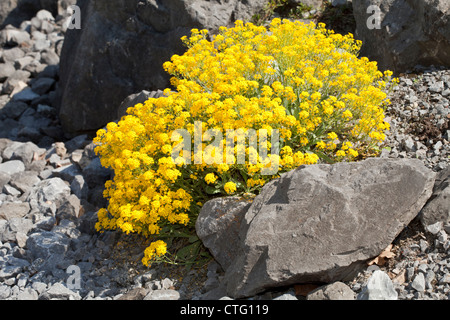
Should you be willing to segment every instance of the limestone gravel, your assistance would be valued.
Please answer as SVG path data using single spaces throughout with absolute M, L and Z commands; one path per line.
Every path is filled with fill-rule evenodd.
M 112 174 L 101 167 L 93 149 L 92 136 L 64 137 L 56 110 L 56 89 L 58 82 L 60 45 L 64 38 L 63 18 L 52 19 L 47 11 L 38 15 L 18 28 L 8 27 L 1 31 L 0 42 L 0 282 L 0 299 L 20 300 L 33 299 L 123 299 L 130 297 L 137 299 L 229 299 L 221 283 L 223 272 L 215 261 L 189 269 L 182 266 L 156 264 L 150 269 L 143 266 L 140 261 L 148 240 L 135 235 L 126 235 L 114 232 L 97 233 L 94 228 L 97 209 L 105 205 L 102 195 L 104 181 Z M 450 154 L 449 102 L 450 96 L 450 70 L 443 68 L 426 68 L 418 66 L 416 71 L 401 76 L 399 85 L 391 93 L 392 104 L 385 111 L 392 128 L 381 151 L 381 157 L 402 158 L 419 158 L 429 167 L 438 172 L 448 167 Z M 339 285 L 347 297 L 353 297 L 348 288 L 354 292 L 354 297 L 364 297 L 371 285 L 369 281 L 375 274 L 383 279 L 388 297 L 395 297 L 390 282 L 399 300 L 423 299 L 446 300 L 450 299 L 450 225 L 436 225 L 433 232 L 424 229 L 417 218 L 394 241 L 392 250 L 396 256 L 377 268 L 370 266 L 351 281 Z M 255 296 L 250 299 L 307 299 L 290 288 L 281 288 Z

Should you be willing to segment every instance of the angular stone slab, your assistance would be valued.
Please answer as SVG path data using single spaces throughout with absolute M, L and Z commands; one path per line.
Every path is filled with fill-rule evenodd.
M 216 261 L 221 265 L 224 270 L 228 268 L 236 255 L 240 246 L 239 239 L 239 230 L 241 221 L 252 203 L 251 199 L 246 199 L 239 197 L 226 197 L 213 199 L 205 203 L 202 208 L 196 221 L 196 233 L 206 247 L 209 248 Z
M 365 265 L 365 261 L 377 255 L 392 242 L 405 226 L 416 216 L 432 193 L 435 174 L 416 159 L 387 159 L 374 158 L 359 162 L 302 166 L 287 173 L 265 185 L 260 194 L 255 199 L 242 221 L 239 236 L 241 240 L 241 254 L 234 259 L 225 274 L 228 295 L 237 298 L 251 296 L 268 288 L 306 282 L 332 282 L 350 280 Z
M 422 224 L 427 231 L 437 234 L 442 227 L 442 226 L 450 223 L 450 165 L 447 168 L 443 170 L 437 175 L 432 196 L 422 210 L 420 217 Z M 437 228 L 432 228 L 437 224 L 441 225 Z

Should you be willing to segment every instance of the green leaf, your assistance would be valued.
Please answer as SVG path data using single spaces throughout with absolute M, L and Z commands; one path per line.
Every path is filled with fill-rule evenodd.
M 331 164 L 335 163 L 335 161 L 329 157 L 324 153 L 320 151 L 316 150 L 318 151 L 315 151 L 318 156 L 322 159 L 329 164 Z
M 193 243 L 199 240 L 198 236 L 194 235 L 191 235 L 188 240 L 190 242 L 188 243 Z
M 200 242 L 198 241 L 199 242 L 194 242 L 194 243 L 187 246 L 181 249 L 176 253 L 176 257 L 182 260 L 191 260 L 195 257 L 198 252 L 199 246 L 200 246 Z
M 220 193 L 220 189 L 210 186 L 205 186 L 205 189 L 206 193 L 212 195 Z

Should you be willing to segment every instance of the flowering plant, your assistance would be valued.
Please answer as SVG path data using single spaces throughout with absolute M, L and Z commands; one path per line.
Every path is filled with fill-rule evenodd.
M 109 206 L 98 212 L 97 230 L 120 228 L 125 233 L 135 232 L 145 236 L 162 235 L 176 225 L 193 227 L 202 204 L 213 196 L 251 192 L 256 193 L 268 181 L 303 164 L 358 160 L 376 152 L 378 146 L 385 138 L 384 131 L 390 128 L 384 120 L 384 108 L 389 102 L 386 91 L 393 80 L 389 71 L 381 74 L 375 62 L 356 57 L 362 42 L 354 40 L 351 34 L 344 36 L 325 29 L 323 24 L 318 25 L 274 19 L 268 28 L 238 21 L 233 28 L 222 27 L 211 41 L 206 30 L 192 30 L 191 36 L 182 38 L 188 47 L 186 54 L 174 56 L 162 66 L 173 76 L 171 81 L 176 90 L 165 89 L 163 97 L 150 99 L 127 110 L 128 114 L 117 123 L 112 122 L 97 132 L 96 149 L 103 166 L 112 168 L 115 174 L 114 179 L 107 182 L 104 194 L 109 200 Z M 267 156 L 256 148 L 257 144 L 244 145 L 237 143 L 240 134 L 224 136 L 226 130 L 238 130 L 244 134 L 253 129 L 278 138 L 266 142 L 267 150 L 273 151 Z M 165 241 L 156 240 L 146 249 L 143 261 L 146 265 L 168 253 Z M 244 163 L 237 161 L 242 154 L 250 160 Z M 273 167 L 275 163 L 277 168 L 264 175 L 264 169 Z M 180 128 L 189 135 L 189 139 L 179 133 Z M 255 141 L 260 144 L 264 140 L 261 135 Z

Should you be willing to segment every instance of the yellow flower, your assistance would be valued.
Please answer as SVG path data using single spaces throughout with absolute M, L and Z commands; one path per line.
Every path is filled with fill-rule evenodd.
M 352 118 L 353 116 L 350 110 L 345 110 L 342 115 L 344 115 L 342 116 L 348 119 Z
M 224 189 L 227 194 L 230 194 L 235 192 L 237 188 L 236 189 L 236 185 L 235 183 L 230 181 L 231 182 L 227 182 L 224 186 Z
M 323 141 L 319 141 L 318 143 L 317 141 L 316 147 L 319 149 L 324 149 L 326 147 L 326 143 Z
M 341 150 L 339 150 L 336 152 L 336 156 L 339 157 L 344 157 L 345 155 L 345 151 Z
M 215 173 L 209 173 L 204 177 L 205 181 L 209 184 L 213 184 L 217 179 L 217 177 L 213 174 Z
M 338 137 L 336 133 L 334 132 L 329 132 L 331 133 L 328 133 L 327 137 L 329 138 L 327 139 L 334 140 L 338 138 Z
M 96 153 L 100 158 L 101 164 L 114 170 L 114 177 L 105 184 L 104 197 L 108 198 L 108 206 L 98 212 L 98 221 L 95 226 L 98 231 L 119 229 L 126 233 L 133 232 L 147 237 L 170 230 L 177 224 L 186 225 L 198 216 L 199 207 L 193 204 L 209 200 L 199 191 L 219 180 L 228 181 L 222 188 L 213 189 L 221 195 L 259 190 L 265 183 L 298 166 L 318 163 L 319 157 L 342 161 L 374 153 L 385 138 L 390 125 L 384 122 L 384 110 L 389 103 L 387 92 L 398 82 L 389 71 L 382 73 L 377 68 L 377 64 L 364 57 L 357 57 L 362 44 L 350 35 L 336 34 L 326 29 L 324 24 L 306 24 L 295 21 L 274 19 L 267 28 L 237 20 L 233 28 L 220 27 L 217 35 L 209 37 L 206 30 L 193 29 L 191 35 L 181 38 L 187 49 L 183 55 L 174 55 L 162 66 L 170 75 L 174 90 L 166 88 L 162 97 L 152 98 L 127 109 L 127 115 L 99 130 L 94 140 Z M 148 264 L 165 254 L 167 247 L 162 243 L 154 242 L 145 251 L 143 263 Z M 240 127 L 247 134 L 243 139 L 235 134 Z M 171 159 L 174 146 L 181 148 L 176 158 Z M 245 178 L 244 187 L 231 181 L 239 181 Z M 262 128 L 267 134 L 266 141 L 260 134 Z M 257 139 L 252 138 L 251 132 L 258 132 Z M 174 137 L 173 132 L 180 133 L 178 138 Z M 262 175 L 269 170 L 272 175 Z M 275 133 L 280 134 L 276 142 Z

